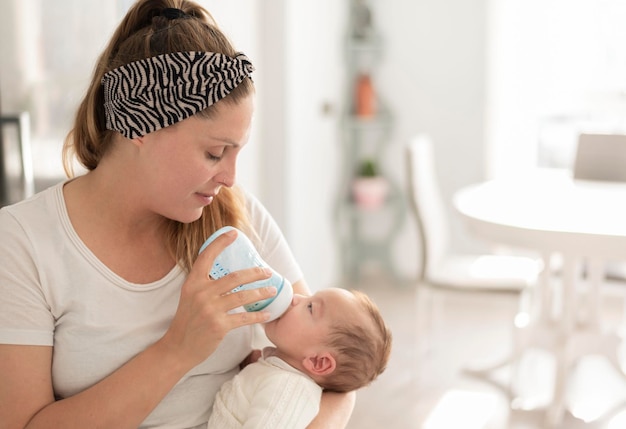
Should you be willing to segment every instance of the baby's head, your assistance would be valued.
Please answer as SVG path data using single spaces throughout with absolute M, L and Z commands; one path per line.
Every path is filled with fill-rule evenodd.
M 392 336 L 381 315 L 380 311 L 367 295 L 359 291 L 350 291 L 338 288 L 329 288 L 321 291 L 312 296 L 295 295 L 291 306 L 282 317 L 265 325 L 266 334 L 277 349 L 276 354 L 293 366 L 304 371 L 325 389 L 340 392 L 355 390 L 369 384 L 385 370 L 390 355 Z
M 339 319 L 331 327 L 331 331 L 327 343 L 336 359 L 336 368 L 332 373 L 322 378 L 319 382 L 325 389 L 341 392 L 355 390 L 369 384 L 385 370 L 390 355 L 392 339 L 391 332 L 385 323 L 379 310 L 367 295 L 359 291 L 350 291 L 356 301 L 361 317 Z

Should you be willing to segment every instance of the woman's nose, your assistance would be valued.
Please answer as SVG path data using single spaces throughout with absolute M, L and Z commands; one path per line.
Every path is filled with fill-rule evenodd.
M 235 183 L 236 177 L 236 160 L 233 161 L 226 165 L 222 170 L 215 178 L 216 181 L 224 186 L 228 187 L 232 187 Z
M 220 173 L 216 178 L 215 180 L 221 185 L 229 188 L 233 186 L 235 182 L 235 175 L 233 174 Z
M 229 188 L 233 186 L 235 182 L 235 176 L 234 174 L 232 175 L 221 175 L 218 181 L 220 184 L 224 186 Z

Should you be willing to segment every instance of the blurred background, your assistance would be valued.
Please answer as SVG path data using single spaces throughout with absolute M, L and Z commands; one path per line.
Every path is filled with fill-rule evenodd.
M 366 65 L 378 102 L 385 105 L 390 119 L 382 150 L 377 153 L 381 171 L 404 190 L 404 145 L 415 133 L 428 132 L 435 141 L 443 191 L 446 196 L 467 183 L 540 165 L 566 166 L 571 160 L 575 134 L 583 127 L 612 131 L 625 125 L 626 54 L 624 50 L 626 5 L 619 0 L 469 1 L 371 0 L 362 4 L 369 9 L 369 24 L 377 38 L 377 56 Z M 344 148 L 355 143 L 346 135 L 344 118 L 352 112 L 354 84 L 351 73 L 360 66 L 349 45 L 355 12 L 349 0 L 307 2 L 240 0 L 232 2 L 202 0 L 238 48 L 248 53 L 257 66 L 258 103 L 253 140 L 243 155 L 240 182 L 258 194 L 282 226 L 313 287 L 324 287 L 340 283 L 344 271 L 339 254 L 336 202 L 347 197 L 339 184 L 354 171 L 347 171 Z M 33 170 L 39 187 L 63 177 L 59 152 L 96 58 L 130 4 L 130 0 L 87 2 L 76 0 L 2 0 L 3 12 L 0 17 L 0 101 L 3 114 L 29 113 Z M 417 235 L 408 216 L 396 221 L 401 232 L 388 242 L 394 270 L 399 276 L 411 278 L 417 270 Z M 456 225 L 455 246 L 475 246 Z M 8 176 L 17 171 L 7 148 Z M 375 221 L 369 231 L 374 234 L 380 223 Z M 7 126 L 4 134 L 14 132 Z
M 434 141 L 443 194 L 449 196 L 459 187 L 491 176 L 534 167 L 539 163 L 565 165 L 571 161 L 575 133 L 582 127 L 600 129 L 623 128 L 626 78 L 625 28 L 626 4 L 618 0 L 387 0 L 367 0 L 361 5 L 369 9 L 369 26 L 376 38 L 376 55 L 366 66 L 379 105 L 385 105 L 387 131 L 376 155 L 382 173 L 404 193 L 404 145 L 415 133 L 428 132 Z M 342 183 L 352 174 L 345 160 L 355 139 L 346 133 L 345 118 L 353 113 L 354 71 L 361 66 L 349 41 L 353 35 L 356 0 L 302 2 L 271 0 L 203 1 L 239 49 L 246 52 L 257 66 L 258 105 L 252 143 L 243 155 L 240 182 L 258 194 L 282 226 L 312 286 L 318 288 L 342 283 L 347 270 L 340 257 L 342 232 L 338 227 L 338 201 L 348 198 Z M 85 88 L 96 58 L 132 1 L 28 0 L 1 0 L 3 12 L 0 16 L 0 104 L 3 114 L 29 113 L 33 172 L 40 187 L 63 176 L 59 153 L 76 105 Z M 409 216 L 394 215 L 390 218 L 398 231 L 387 242 L 395 275 L 411 279 L 418 270 L 418 237 Z M 476 246 L 454 222 L 454 246 Z M 17 171 L 10 141 L 5 146 L 8 177 Z M 382 222 L 376 218 L 364 233 L 376 234 Z M 3 133 L 15 133 L 9 123 Z
M 239 181 L 260 196 L 284 230 L 312 286 L 318 289 L 350 280 L 349 269 L 341 260 L 342 249 L 359 246 L 346 237 L 339 202 L 349 198 L 344 183 L 354 174 L 350 162 L 358 162 L 350 148 L 360 144 L 347 130 L 346 119 L 354 113 L 355 69 L 367 72 L 379 107 L 384 106 L 386 130 L 375 153 L 382 174 L 392 181 L 401 200 L 405 191 L 404 146 L 416 133 L 425 132 L 433 137 L 442 190 L 447 197 L 464 185 L 490 177 L 542 165 L 566 166 L 571 161 L 576 134 L 582 127 L 613 131 L 624 126 L 626 75 L 625 28 L 626 3 L 618 0 L 385 0 L 321 0 L 314 2 L 269 0 L 203 1 L 238 48 L 250 55 L 257 67 L 258 104 L 252 141 L 243 155 Z M 29 113 L 33 171 L 39 187 L 63 177 L 59 152 L 96 58 L 132 1 L 28 0 L 1 0 L 3 12 L 0 16 L 0 107 L 4 114 Z M 392 271 L 400 278 L 413 278 L 418 269 L 419 238 L 410 217 L 396 214 L 407 207 L 396 201 L 399 208 L 363 224 L 360 235 L 379 234 L 386 216 L 396 230 L 385 242 L 391 256 Z M 352 41 L 356 25 L 366 25 L 375 39 L 374 54 L 364 66 Z M 7 176 L 17 171 L 10 141 L 14 132 L 10 124 L 5 127 Z M 455 247 L 477 247 L 454 221 L 452 234 Z M 355 22 L 360 5 L 369 10 L 366 24 Z M 357 270 L 377 270 L 375 257 Z
M 312 288 L 355 285 L 368 289 L 384 309 L 398 341 L 390 368 L 371 395 L 364 391 L 351 427 L 416 427 L 441 406 L 448 384 L 459 365 L 479 349 L 500 353 L 508 348 L 510 316 L 518 297 L 500 297 L 479 308 L 451 300 L 441 314 L 461 314 L 464 318 L 447 321 L 433 341 L 446 347 L 418 368 L 413 287 L 420 268 L 421 240 L 407 201 L 406 145 L 420 132 L 432 137 L 441 190 L 451 216 L 452 247 L 458 250 L 481 249 L 485 244 L 469 236 L 453 213 L 450 201 L 454 192 L 468 184 L 542 167 L 571 168 L 579 132 L 626 133 L 626 3 L 622 0 L 282 0 L 197 0 L 210 11 L 238 49 L 248 54 L 257 68 L 254 77 L 258 92 L 253 134 L 238 166 L 239 182 L 259 196 L 281 226 Z M 97 58 L 132 0 L 0 0 L 0 107 L 4 148 L 0 151 L 1 205 L 15 202 L 64 178 L 60 150 Z M 360 176 L 383 176 L 385 194 L 380 203 L 351 188 Z M 505 428 L 504 424 L 447 423 L 439 416 L 440 427 L 431 421 L 429 428 Z M 493 402 L 482 390 L 454 396 L 464 404 Z M 494 320 L 476 318 L 489 314 Z

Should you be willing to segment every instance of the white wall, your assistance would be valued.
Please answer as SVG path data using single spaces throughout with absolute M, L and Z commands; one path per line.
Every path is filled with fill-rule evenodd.
M 535 167 L 539 161 L 544 166 L 567 168 L 572 166 L 579 132 L 622 133 L 626 132 L 626 54 L 623 47 L 626 36 L 626 2 L 619 0 L 592 1 L 584 0 L 489 0 L 490 22 L 488 44 L 488 73 L 491 77 L 488 87 L 489 122 L 487 137 L 490 156 L 488 168 L 490 176 L 505 176 Z
M 378 84 L 396 116 L 396 124 L 391 151 L 395 154 L 394 165 L 402 165 L 402 146 L 417 132 L 428 132 L 434 140 L 441 185 L 446 199 L 450 199 L 454 191 L 467 184 L 481 180 L 484 176 L 484 155 L 486 23 L 487 9 L 486 0 L 388 0 L 384 2 L 374 1 L 376 8 L 376 19 L 385 35 L 388 49 Z M 470 249 L 477 247 L 477 243 L 467 237 L 454 212 L 450 209 L 453 226 L 453 245 L 458 248 Z M 402 245 L 406 254 L 413 254 L 413 241 L 417 238 L 408 224 Z M 398 261 L 408 269 L 415 261 Z M 405 169 L 394 169 L 399 175 L 405 173 Z
M 322 0 L 315 2 L 283 1 L 268 1 L 262 14 L 261 28 L 266 43 L 263 47 L 262 61 L 267 73 L 258 91 L 264 119 L 263 162 L 266 185 L 260 196 L 282 227 L 299 261 L 312 288 L 322 288 L 335 283 L 338 276 L 337 245 L 333 232 L 331 213 L 335 198 L 340 150 L 338 120 L 342 102 L 343 62 L 340 35 L 344 30 L 346 3 L 333 0 Z

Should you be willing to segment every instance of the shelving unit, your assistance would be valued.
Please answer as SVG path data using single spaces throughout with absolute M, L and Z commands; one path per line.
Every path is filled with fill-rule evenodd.
M 342 141 L 341 183 L 335 211 L 342 274 L 344 281 L 355 282 L 359 280 L 366 265 L 376 262 L 385 273 L 394 279 L 398 277 L 392 259 L 392 243 L 399 233 L 406 213 L 403 193 L 400 187 L 385 174 L 382 161 L 389 144 L 393 127 L 393 114 L 376 91 L 375 78 L 376 67 L 380 64 L 384 48 L 383 39 L 373 25 L 371 11 L 367 0 L 350 0 L 350 15 L 349 29 L 345 43 L 347 80 L 346 107 L 341 121 Z M 356 202 L 353 196 L 352 186 L 359 169 L 359 165 L 367 159 L 375 160 L 380 176 L 385 178 L 388 185 L 388 194 L 380 206 L 374 207 L 363 207 Z M 358 115 L 365 110 L 357 105 L 358 78 L 364 74 L 369 76 L 374 86 L 374 109 L 366 108 L 367 114 Z

